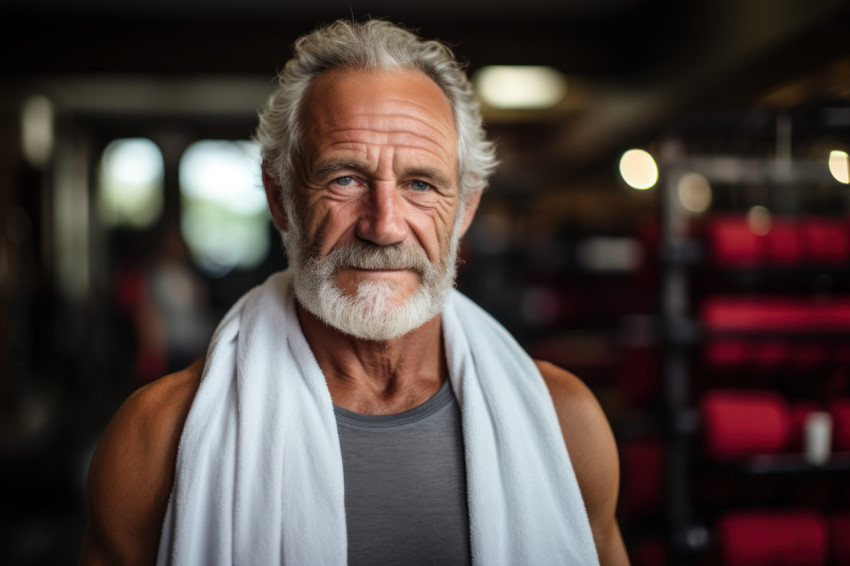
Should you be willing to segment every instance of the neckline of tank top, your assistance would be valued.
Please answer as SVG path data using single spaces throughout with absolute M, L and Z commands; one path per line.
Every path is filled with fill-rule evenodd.
M 421 421 L 435 414 L 448 405 L 454 400 L 454 394 L 448 378 L 437 392 L 423 403 L 411 409 L 398 413 L 386 415 L 369 415 L 354 412 L 335 405 L 333 406 L 337 424 L 351 427 L 375 429 L 386 429 L 413 424 Z

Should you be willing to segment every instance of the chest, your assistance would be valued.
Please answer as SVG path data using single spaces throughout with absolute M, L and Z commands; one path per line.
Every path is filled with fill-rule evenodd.
M 470 564 L 469 527 L 463 441 L 459 408 L 447 383 L 441 391 L 424 404 L 410 411 L 395 415 L 368 416 L 335 409 L 343 459 L 346 520 L 349 564 Z

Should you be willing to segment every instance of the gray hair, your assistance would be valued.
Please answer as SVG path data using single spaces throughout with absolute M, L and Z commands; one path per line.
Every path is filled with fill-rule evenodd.
M 486 187 L 488 178 L 498 163 L 493 143 L 486 139 L 479 107 L 463 68 L 449 48 L 438 41 L 425 40 L 397 25 L 382 20 L 371 20 L 361 23 L 339 20 L 299 38 L 294 45 L 294 54 L 278 77 L 278 87 L 269 98 L 261 113 L 256 136 L 262 147 L 262 156 L 268 172 L 274 176 L 283 189 L 284 202 L 290 203 L 293 183 L 294 157 L 300 148 L 303 131 L 299 119 L 305 95 L 314 79 L 323 72 L 336 67 L 349 67 L 369 70 L 400 69 L 417 69 L 435 81 L 449 99 L 458 135 L 459 190 L 464 203 L 474 193 Z

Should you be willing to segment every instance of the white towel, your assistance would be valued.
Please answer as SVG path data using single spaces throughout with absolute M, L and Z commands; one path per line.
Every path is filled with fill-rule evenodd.
M 347 559 L 342 460 L 332 402 L 326 382 L 298 322 L 289 273 L 277 273 L 241 298 L 223 319 L 212 340 L 201 383 L 184 428 L 178 452 L 175 482 L 164 522 L 157 563 L 179 566 L 244 565 L 344 565 Z M 443 328 L 450 378 L 461 408 L 465 447 L 473 563 L 485 565 L 598 565 L 587 515 L 546 385 L 532 360 L 495 320 L 455 290 L 443 311 Z

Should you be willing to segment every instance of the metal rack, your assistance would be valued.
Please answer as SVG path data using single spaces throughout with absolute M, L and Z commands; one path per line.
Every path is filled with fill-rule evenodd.
M 680 180 L 688 173 L 700 173 L 711 183 L 734 185 L 759 184 L 778 187 L 824 182 L 830 175 L 823 162 L 792 161 L 790 154 L 790 124 L 781 118 L 777 128 L 777 155 L 775 159 L 747 159 L 732 157 L 688 156 L 679 140 L 669 139 L 661 144 L 660 174 L 661 242 L 659 252 L 661 261 L 660 336 L 664 359 L 664 421 L 667 438 L 667 505 L 666 512 L 668 540 L 672 566 L 686 566 L 695 563 L 711 541 L 711 529 L 698 521 L 692 501 L 691 480 L 695 458 L 694 443 L 700 426 L 698 413 L 691 395 L 690 361 L 694 350 L 707 336 L 692 311 L 693 298 L 689 296 L 689 276 L 693 269 L 705 259 L 705 253 L 689 234 L 690 215 L 680 204 L 678 194 Z M 847 473 L 850 469 L 848 456 L 839 456 L 827 466 L 816 468 L 795 458 L 779 456 L 759 459 L 733 466 L 705 466 L 718 473 L 787 475 L 802 474 Z

